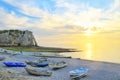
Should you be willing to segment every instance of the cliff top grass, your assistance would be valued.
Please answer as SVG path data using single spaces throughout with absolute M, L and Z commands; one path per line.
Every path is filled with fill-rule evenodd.
M 31 52 L 76 52 L 78 50 L 72 49 L 68 49 L 60 48 L 46 47 L 13 47 L 15 46 L 11 47 L 12 46 L 8 47 L 1 47 L 1 48 L 9 50 L 18 51 Z

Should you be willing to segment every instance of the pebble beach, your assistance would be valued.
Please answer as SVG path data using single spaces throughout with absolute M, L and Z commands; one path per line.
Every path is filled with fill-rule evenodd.
M 69 73 L 69 71 L 73 70 L 80 67 L 85 67 L 89 69 L 89 70 L 86 77 L 79 79 L 82 80 L 120 80 L 120 64 L 114 63 L 103 62 L 95 61 L 85 60 L 81 59 L 69 58 L 48 58 L 48 62 L 56 62 L 63 61 L 67 62 L 68 66 L 61 69 L 57 70 L 53 70 L 48 67 L 48 66 L 43 68 L 39 67 L 34 67 L 42 70 L 48 70 L 52 72 L 52 75 L 48 77 L 49 76 L 37 76 L 29 75 L 24 68 L 25 67 L 7 67 L 2 63 L 5 61 L 16 61 L 25 62 L 27 60 L 36 60 L 40 58 L 41 57 L 36 57 L 31 55 L 32 53 L 33 52 L 29 53 L 30 52 L 24 53 L 23 51 L 23 54 L 14 55 L 2 53 L 0 53 L 0 56 L 2 56 L 6 58 L 5 60 L 1 61 L 0 62 L 0 80 L 71 80 Z M 3 76 L 12 77 L 13 74 L 14 79 L 12 78 L 6 78 L 4 77 L 3 79 Z M 32 67 L 29 65 L 27 65 L 27 67 Z M 16 75 L 18 76 L 15 76 Z

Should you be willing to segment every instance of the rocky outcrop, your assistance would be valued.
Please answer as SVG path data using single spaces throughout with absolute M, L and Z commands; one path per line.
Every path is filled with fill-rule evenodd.
M 30 79 L 28 79 L 27 78 L 16 71 L 11 70 L 11 71 L 3 68 L 0 68 L 0 80 L 30 80 Z M 32 79 L 31 80 L 32 80 Z
M 37 43 L 34 37 L 34 36 L 31 31 L 25 30 L 27 31 L 15 30 L 3 30 L 1 31 L 0 32 L 0 46 L 37 46 Z

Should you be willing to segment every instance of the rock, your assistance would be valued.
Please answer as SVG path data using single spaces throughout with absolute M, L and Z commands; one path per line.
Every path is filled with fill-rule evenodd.
M 26 31 L 16 30 L 1 30 L 0 33 L 0 46 L 37 46 L 37 43 L 32 32 L 27 30 Z
M 22 75 L 18 73 L 13 72 L 6 70 L 2 69 L 1 67 L 0 70 L 0 80 L 30 80 L 26 78 Z

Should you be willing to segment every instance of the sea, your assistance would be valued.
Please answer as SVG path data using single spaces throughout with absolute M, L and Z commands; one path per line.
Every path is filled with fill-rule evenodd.
M 89 34 L 64 34 L 53 36 L 45 37 L 41 37 L 39 43 L 40 41 L 39 45 L 47 46 L 52 47 L 58 47 L 67 48 L 71 48 L 75 49 L 80 50 L 80 52 L 76 52 L 62 53 L 60 54 L 63 55 L 68 56 L 72 56 L 74 58 L 79 58 L 87 60 L 101 61 L 108 62 L 116 63 L 120 63 L 120 32 L 118 31 L 116 32 L 108 32 Z

